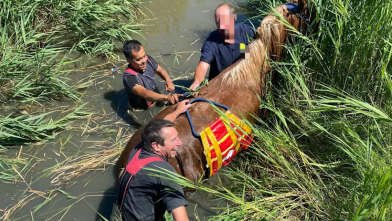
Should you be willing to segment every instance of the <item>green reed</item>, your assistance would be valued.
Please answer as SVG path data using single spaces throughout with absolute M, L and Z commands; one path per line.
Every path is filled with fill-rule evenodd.
M 83 53 L 89 57 L 97 56 L 112 59 L 117 59 L 115 53 L 118 48 L 118 44 L 126 39 L 131 39 L 131 35 L 140 34 L 139 26 L 144 16 L 137 0 L 112 0 L 108 1 L 86 0 L 76 0 L 68 1 L 58 0 L 50 1 L 6 0 L 0 2 L 0 101 L 2 113 L 0 117 L 0 146 L 2 150 L 0 154 L 4 154 L 5 149 L 11 145 L 24 144 L 29 144 L 33 142 L 44 142 L 55 137 L 58 132 L 69 127 L 74 120 L 81 119 L 86 114 L 81 108 L 85 105 L 80 105 L 62 121 L 52 120 L 51 112 L 38 111 L 37 106 L 44 106 L 46 102 L 68 99 L 79 101 L 83 90 L 92 86 L 93 80 L 87 77 L 80 81 L 73 79 L 71 74 L 80 71 L 75 68 L 80 59 L 71 58 Z M 17 168 L 16 161 L 6 160 L 6 156 L 0 155 L 0 173 L 6 173 L 0 179 L 8 182 L 10 177 L 18 177 L 12 168 Z M 25 111 L 26 108 L 33 111 Z
M 319 32 L 311 37 L 297 36 L 285 49 L 285 55 L 280 63 L 272 64 L 276 83 L 260 108 L 269 109 L 269 118 L 265 121 L 259 120 L 258 124 L 252 126 L 255 137 L 254 146 L 241 154 L 243 158 L 232 163 L 230 168 L 221 172 L 231 180 L 224 185 L 218 184 L 212 188 L 188 181 L 171 173 L 170 178 L 186 186 L 210 193 L 229 202 L 228 206 L 219 210 L 219 215 L 211 217 L 211 220 L 392 220 L 392 180 L 391 175 L 392 155 L 391 93 L 392 87 L 390 74 L 391 70 L 392 38 L 392 2 L 377 0 L 353 1 L 333 1 L 315 0 L 321 20 Z M 282 1 L 259 1 L 249 0 L 243 5 L 253 16 L 266 15 L 257 9 L 280 5 Z

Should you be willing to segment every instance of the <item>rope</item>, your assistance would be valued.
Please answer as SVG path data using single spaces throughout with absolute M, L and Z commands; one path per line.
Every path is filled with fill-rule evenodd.
M 191 104 L 195 102 L 201 102 L 199 101 L 208 102 L 214 104 L 216 106 L 223 108 L 227 110 L 230 110 L 229 107 L 226 106 L 204 98 L 195 98 L 188 103 Z M 200 138 L 200 134 L 195 131 L 193 121 L 192 122 L 189 112 L 189 108 L 186 112 L 186 115 L 190 124 L 190 125 L 192 132 L 193 136 L 197 138 Z

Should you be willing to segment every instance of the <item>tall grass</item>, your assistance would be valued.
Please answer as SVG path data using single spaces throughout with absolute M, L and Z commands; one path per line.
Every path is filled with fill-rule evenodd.
M 72 82 L 71 74 L 77 71 L 75 62 L 80 60 L 71 58 L 70 54 L 81 53 L 90 56 L 98 56 L 115 60 L 116 44 L 126 39 L 131 39 L 131 34 L 140 34 L 139 23 L 143 18 L 143 14 L 139 9 L 138 0 L 111 0 L 107 1 L 87 0 L 74 0 L 70 1 L 58 0 L 50 1 L 6 0 L 0 2 L 0 108 L 3 112 L 0 116 L 0 149 L 4 155 L 5 148 L 11 145 L 43 141 L 54 138 L 57 132 L 69 127 L 73 120 L 82 118 L 85 114 L 80 108 L 84 105 L 78 107 L 62 121 L 55 121 L 51 119 L 50 112 L 34 111 L 27 114 L 20 114 L 21 110 L 27 106 L 44 106 L 47 101 L 70 99 L 76 101 L 82 96 L 80 90 L 90 87 L 93 82 L 88 78 L 79 82 Z M 1 154 L 0 161 L 1 172 L 10 171 L 15 161 L 7 161 Z M 0 180 L 10 180 L 0 177 Z M 15 172 L 12 176 L 16 178 Z
M 391 79 L 389 75 L 391 71 L 392 37 L 392 2 L 379 0 L 351 1 L 335 1 L 315 0 L 321 20 L 320 29 L 316 36 L 309 38 L 302 36 L 295 37 L 292 43 L 285 48 L 285 56 L 281 63 L 272 64 L 279 79 L 272 89 L 272 99 L 268 99 L 261 107 L 270 109 L 270 115 L 267 121 L 252 126 L 256 137 L 253 147 L 243 154 L 244 159 L 223 172 L 231 181 L 223 186 L 219 184 L 213 189 L 190 182 L 172 175 L 172 179 L 184 185 L 212 193 L 234 204 L 221 209 L 220 215 L 210 218 L 214 220 L 392 220 L 392 162 Z M 265 7 L 265 1 L 251 0 L 244 4 L 254 17 L 260 13 L 257 8 Z M 269 1 L 269 7 L 283 2 L 277 1 Z
M 136 1 L 124 1 L 114 0 L 101 2 L 93 0 L 58 1 L 28 1 L 24 0 L 16 1 L 2 1 L 0 12 L 1 36 L 0 73 L 1 101 L 5 101 L 11 98 L 32 97 L 46 98 L 60 95 L 77 100 L 77 89 L 89 86 L 83 85 L 72 86 L 68 85 L 64 78 L 64 74 L 71 71 L 69 64 L 76 61 L 68 59 L 68 52 L 79 51 L 91 55 L 102 55 L 108 57 L 113 56 L 115 51 L 115 44 L 126 39 L 131 39 L 130 34 L 139 32 L 137 20 L 141 20 L 142 14 L 138 8 Z

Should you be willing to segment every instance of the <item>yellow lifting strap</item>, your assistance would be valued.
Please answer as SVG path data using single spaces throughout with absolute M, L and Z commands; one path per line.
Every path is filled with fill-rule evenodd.
M 226 111 L 225 116 L 221 116 L 215 121 L 202 131 L 201 130 L 200 135 L 207 163 L 207 167 L 209 168 L 210 176 L 214 174 L 224 165 L 228 164 L 231 160 L 231 156 L 234 156 L 238 153 L 247 148 L 253 138 L 252 133 L 252 129 L 243 121 L 229 111 Z M 244 144 L 239 141 L 245 139 L 248 144 Z M 220 137 L 220 140 L 217 140 L 217 137 Z M 214 152 L 214 157 L 212 156 L 212 152 Z M 234 155 L 232 154 L 235 149 Z

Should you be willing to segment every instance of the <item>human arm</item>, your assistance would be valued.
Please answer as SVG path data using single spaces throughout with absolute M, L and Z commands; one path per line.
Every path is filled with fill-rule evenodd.
M 186 212 L 185 206 L 180 206 L 182 207 L 179 207 L 175 209 L 173 209 L 171 213 L 172 213 L 173 219 L 176 221 L 187 221 L 189 220 Z
M 179 97 L 183 95 L 181 94 L 170 94 L 166 95 L 157 93 L 153 91 L 148 90 L 144 87 L 140 85 L 137 85 L 132 88 L 132 92 L 136 95 L 146 100 L 151 101 L 167 101 L 173 104 L 177 103 L 179 101 Z
M 199 63 L 195 70 L 194 81 L 190 87 L 191 90 L 196 90 L 204 80 L 211 63 L 214 61 L 214 45 L 210 39 L 210 36 L 205 42 L 201 50 L 201 55 Z
M 168 121 L 174 122 L 177 117 L 181 114 L 183 113 L 193 105 L 189 104 L 186 104 L 190 101 L 188 100 L 183 100 L 178 104 L 176 108 L 173 112 L 169 114 L 164 117 L 165 120 L 170 120 Z
M 210 65 L 209 63 L 202 61 L 200 61 L 197 67 L 195 72 L 194 81 L 190 87 L 191 90 L 196 90 L 196 88 L 200 86 L 200 85 L 204 80 L 207 72 Z
M 161 79 L 165 81 L 165 90 L 169 92 L 170 92 L 174 91 L 175 87 L 173 83 L 165 69 L 163 69 L 159 64 L 157 68 L 155 71 L 155 73 L 161 77 Z

